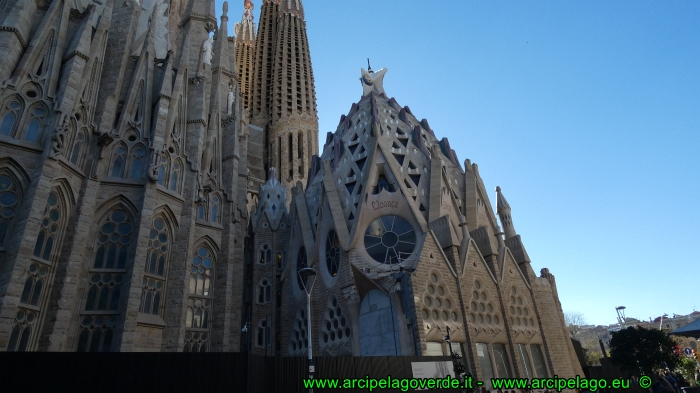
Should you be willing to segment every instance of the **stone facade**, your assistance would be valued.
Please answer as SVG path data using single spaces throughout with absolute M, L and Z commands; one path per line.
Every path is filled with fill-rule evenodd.
M 324 356 L 441 355 L 453 350 L 463 353 L 467 368 L 476 376 L 571 376 L 582 373 L 565 329 L 554 277 L 546 268 L 537 276 L 511 218 L 511 208 L 498 188 L 495 213 L 475 163 L 460 163 L 446 138 L 438 139 L 428 123 L 386 95 L 381 84 L 386 70 L 362 70 L 363 97 L 328 135 L 320 157 L 313 74 L 301 0 L 264 0 L 257 35 L 252 18 L 253 2 L 244 0 L 243 20 L 235 28 L 237 38 L 227 37 L 228 3 L 217 24 L 212 0 L 164 0 L 115 2 L 7 0 L 0 7 L 0 150 L 0 348 L 10 351 L 249 351 L 255 354 L 305 356 L 309 347 Z M 303 278 L 296 273 L 309 266 L 317 275 Z M 313 283 L 310 316 L 305 291 Z M 442 342 L 449 327 L 452 345 Z
M 381 85 L 386 70 L 362 70 L 363 98 L 341 117 L 337 132 L 328 133 L 321 157 L 313 156 L 306 187 L 300 181 L 291 189 L 290 228 L 282 272 L 281 343 L 275 348 L 279 354 L 303 356 L 311 344 L 313 352 L 329 356 L 412 356 L 449 355 L 450 351 L 462 352 L 467 369 L 483 381 L 493 376 L 566 377 L 583 374 L 566 331 L 553 277 L 546 268 L 536 277 L 526 250 L 513 224 L 510 206 L 498 187 L 496 211 L 492 208 L 476 164 L 466 160 L 463 168 L 447 138 L 438 139 L 426 120 L 418 120 L 407 107 L 401 107 L 394 98 L 388 98 Z M 311 266 L 317 274 L 311 297 L 311 320 L 307 322 L 305 286 L 299 271 Z M 313 335 L 310 344 L 305 337 L 310 327 Z M 449 330 L 451 345 L 443 341 Z

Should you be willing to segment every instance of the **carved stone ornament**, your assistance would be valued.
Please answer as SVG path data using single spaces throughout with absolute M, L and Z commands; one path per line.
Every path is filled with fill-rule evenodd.
M 66 118 L 62 122 L 61 126 L 57 127 L 55 131 L 52 136 L 52 146 L 51 157 L 54 158 L 59 155 L 63 154 L 66 148 L 66 144 L 69 133 L 69 128 L 68 123 Z
M 150 164 L 148 171 L 149 180 L 152 182 L 158 182 L 158 174 L 159 168 L 163 165 L 160 159 L 163 150 L 157 149 L 152 149 L 151 153 L 151 157 Z

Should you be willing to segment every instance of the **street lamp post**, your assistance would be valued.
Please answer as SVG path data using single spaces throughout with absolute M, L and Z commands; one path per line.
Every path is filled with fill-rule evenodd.
M 312 351 L 311 328 L 311 304 L 310 297 L 316 278 L 316 271 L 312 268 L 306 267 L 301 269 L 297 273 L 303 285 L 303 288 L 307 295 L 307 338 L 308 358 L 309 376 L 309 380 L 313 380 L 314 372 L 315 374 Z M 309 393 L 313 393 L 313 388 L 309 388 Z M 312 279 L 309 286 L 308 279 Z

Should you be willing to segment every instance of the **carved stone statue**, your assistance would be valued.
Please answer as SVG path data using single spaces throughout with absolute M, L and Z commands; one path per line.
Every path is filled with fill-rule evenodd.
M 155 41 L 154 43 L 157 59 L 163 59 L 167 57 L 167 54 L 170 49 L 168 25 L 169 23 L 169 5 L 166 0 L 160 0 L 156 7 L 156 13 Z
M 228 92 L 227 101 L 227 115 L 232 115 L 233 113 L 233 109 L 234 93 L 231 91 Z
M 202 43 L 202 60 L 203 64 L 206 64 L 211 65 L 213 46 L 213 37 L 210 37 Z
M 163 164 L 161 158 L 162 150 L 156 149 L 152 149 L 151 160 L 148 172 L 149 180 L 152 182 L 158 182 L 158 173 L 160 168 Z

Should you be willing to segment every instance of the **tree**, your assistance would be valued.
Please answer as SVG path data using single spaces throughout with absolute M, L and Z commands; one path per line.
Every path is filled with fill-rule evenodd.
M 582 313 L 578 312 L 573 312 L 569 311 L 564 313 L 564 317 L 566 326 L 569 332 L 572 337 L 576 338 L 581 326 L 586 324 L 586 320 Z
M 682 358 L 673 351 L 676 343 L 661 330 L 647 329 L 640 327 L 629 327 L 613 333 L 610 343 L 610 354 L 611 362 L 627 372 L 639 375 L 643 374 L 650 375 L 655 371 L 667 367 L 673 370 Z
M 603 356 L 598 339 L 594 337 L 587 337 L 580 340 L 582 347 L 584 351 L 585 358 L 588 366 L 594 366 L 600 364 L 600 360 Z
M 679 363 L 676 367 L 676 372 L 682 374 L 685 379 L 689 382 L 690 386 L 694 386 L 696 382 L 695 379 L 695 371 L 697 367 L 696 360 L 688 357 L 683 357 Z

